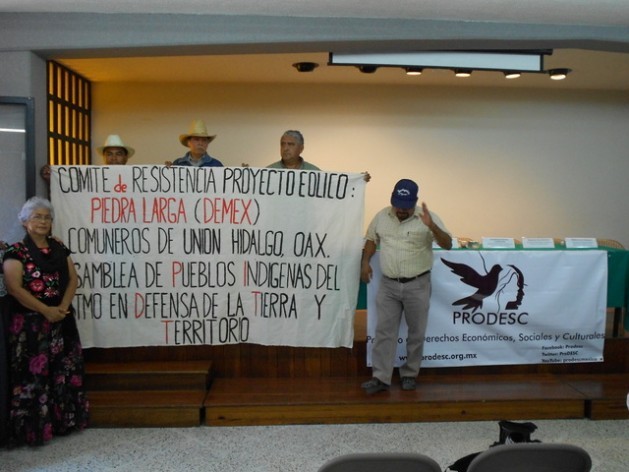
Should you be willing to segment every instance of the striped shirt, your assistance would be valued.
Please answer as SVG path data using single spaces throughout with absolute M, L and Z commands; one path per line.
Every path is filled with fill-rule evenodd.
M 432 244 L 434 239 L 431 230 L 420 220 L 421 208 L 417 207 L 413 216 L 403 221 L 399 221 L 392 207 L 387 207 L 377 213 L 371 222 L 367 230 L 366 239 L 373 241 L 380 249 L 380 264 L 383 275 L 392 278 L 410 278 L 431 270 L 433 262 Z M 430 211 L 434 223 L 448 233 L 439 217 Z

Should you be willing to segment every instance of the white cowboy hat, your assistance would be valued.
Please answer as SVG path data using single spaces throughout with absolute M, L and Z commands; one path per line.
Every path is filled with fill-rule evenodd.
M 96 148 L 98 153 L 103 157 L 104 150 L 109 147 L 117 147 L 124 148 L 127 152 L 127 157 L 130 158 L 134 155 L 135 151 L 132 147 L 125 145 L 120 136 L 116 135 L 108 135 L 104 144 L 104 145 Z
M 209 138 L 210 142 L 216 138 L 216 135 L 208 135 L 207 128 L 205 122 L 201 120 L 193 120 L 190 125 L 189 130 L 187 134 L 182 134 L 179 136 L 179 140 L 184 147 L 189 147 L 187 142 L 190 137 L 204 137 Z

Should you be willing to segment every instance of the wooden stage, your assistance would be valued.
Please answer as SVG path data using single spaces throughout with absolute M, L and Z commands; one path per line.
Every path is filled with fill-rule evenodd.
M 603 363 L 499 366 L 423 369 L 419 375 L 417 391 L 405 392 L 395 382 L 389 391 L 367 396 L 359 384 L 371 376 L 365 364 L 366 345 L 364 331 L 364 314 L 357 313 L 356 340 L 352 349 L 271 347 L 247 344 L 220 346 L 156 347 L 103 349 L 86 349 L 86 381 L 91 407 L 92 427 L 196 426 L 222 426 L 296 424 L 335 424 L 346 423 L 550 419 L 587 418 L 593 419 L 629 419 L 626 400 L 629 389 L 629 338 L 607 338 Z

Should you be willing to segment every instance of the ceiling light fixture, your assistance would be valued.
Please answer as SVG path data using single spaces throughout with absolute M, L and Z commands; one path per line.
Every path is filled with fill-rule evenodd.
M 0 132 L 13 133 L 24 133 L 27 131 L 24 129 L 6 128 L 0 128 Z
M 508 79 L 513 79 L 520 78 L 521 76 L 521 72 L 517 71 L 505 71 L 504 74 L 505 78 Z
M 360 71 L 361 72 L 367 74 L 371 74 L 375 72 L 378 68 L 377 66 L 373 65 L 359 65 L 358 68 Z
M 294 63 L 293 66 L 294 67 L 300 72 L 311 72 L 316 68 L 318 67 L 318 64 L 313 62 L 297 62 L 299 63 Z
M 423 68 L 415 67 L 405 67 L 406 75 L 417 76 L 421 75 L 423 72 Z
M 552 80 L 564 80 L 571 71 L 570 69 L 562 68 L 558 69 L 552 69 L 547 72 Z
M 361 72 L 369 74 L 373 73 L 379 68 L 403 68 L 407 75 L 420 75 L 427 69 L 441 69 L 454 71 L 456 77 L 470 77 L 473 71 L 494 71 L 504 74 L 505 79 L 516 79 L 527 73 L 538 73 L 547 74 L 554 80 L 563 80 L 572 69 L 558 69 L 546 70 L 543 65 L 545 56 L 552 55 L 552 49 L 542 49 L 538 50 L 434 51 L 374 53 L 329 53 L 328 66 L 350 66 L 357 67 Z

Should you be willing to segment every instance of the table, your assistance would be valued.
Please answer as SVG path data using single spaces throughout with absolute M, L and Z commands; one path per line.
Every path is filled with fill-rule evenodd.
M 629 251 L 622 249 L 602 247 L 608 254 L 608 276 L 607 299 L 607 306 L 614 309 L 614 321 L 613 334 L 616 338 L 619 333 L 619 327 L 622 322 L 622 318 L 623 310 L 626 314 L 629 309 Z M 624 325 L 625 330 L 629 330 L 629 316 L 625 316 Z
M 619 328 L 622 322 L 623 311 L 626 313 L 629 308 L 629 250 L 606 247 L 600 247 L 596 249 L 608 251 L 607 307 L 614 308 L 614 337 L 617 337 L 619 333 Z M 357 309 L 367 309 L 367 293 L 366 284 L 361 282 L 359 290 Z M 520 244 L 516 249 L 530 251 L 551 251 L 554 249 L 523 249 Z M 624 324 L 625 330 L 629 330 L 629 317 L 625 317 Z M 561 248 L 556 250 L 574 251 L 583 250 L 591 250 L 589 249 L 569 249 Z M 477 249 L 452 249 L 455 251 L 468 251 Z M 502 249 L 482 249 L 493 251 Z

